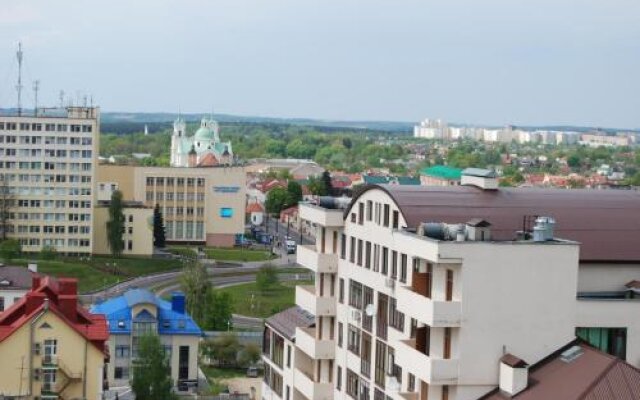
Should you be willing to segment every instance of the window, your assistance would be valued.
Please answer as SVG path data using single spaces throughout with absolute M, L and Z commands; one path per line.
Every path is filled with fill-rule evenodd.
M 342 384 L 342 369 L 339 365 L 337 368 L 336 377 L 336 388 L 339 392 L 341 390 Z
M 351 237 L 350 240 L 349 259 L 351 263 L 355 263 L 355 257 L 356 243 L 356 239 L 355 237 Z
M 291 368 L 291 347 L 289 344 L 287 347 L 287 367 Z
M 376 324 L 376 332 L 377 336 L 385 340 L 387 339 L 387 330 L 388 322 L 387 324 L 388 312 L 388 301 L 389 297 L 382 293 L 378 292 L 378 302 Z
M 453 271 L 448 269 L 446 271 L 446 280 L 445 297 L 446 301 L 452 301 L 453 293 L 453 278 L 454 280 Z
M 337 334 L 338 340 L 338 347 L 342 348 L 343 338 L 343 323 L 339 322 L 337 327 L 338 331 L 338 336 Z
M 384 204 L 383 224 L 384 227 L 389 227 L 390 209 L 390 208 L 389 204 Z
M 401 254 L 400 275 L 400 279 L 399 277 L 400 282 L 405 283 L 407 282 L 407 267 L 408 259 L 406 254 Z
M 393 250 L 391 254 L 391 264 L 392 268 L 391 269 L 391 276 L 393 279 L 397 279 L 398 267 L 397 263 L 398 263 L 397 251 Z
M 290 400 L 290 388 L 287 384 L 286 389 L 286 396 L 285 400 Z
M 181 380 L 189 379 L 189 346 L 180 346 L 179 349 L 178 372 L 178 379 Z
M 346 391 L 348 395 L 354 399 L 358 400 L 359 386 L 359 382 L 358 375 L 349 369 L 347 369 L 346 376 Z
M 341 254 L 340 252 L 341 259 L 345 260 L 346 258 L 346 235 L 342 234 L 341 235 Z
M 384 275 L 388 275 L 388 249 L 387 247 L 382 247 L 382 261 L 381 259 L 382 264 L 382 268 L 381 273 Z
M 356 355 L 360 356 L 360 330 L 349 323 L 348 328 L 348 341 L 347 346 L 348 350 Z
M 224 207 L 220 208 L 220 217 L 225 218 L 231 218 L 233 215 L 233 209 L 228 207 Z
M 443 359 L 447 359 L 451 358 L 451 328 L 449 327 L 445 327 L 444 329 L 444 333 L 443 354 Z
M 415 377 L 413 374 L 409 373 L 408 374 L 408 378 L 407 391 L 410 392 L 415 392 Z
M 364 221 L 364 204 L 363 202 L 359 202 L 358 205 L 358 224 L 362 225 Z
M 404 326 L 404 314 L 397 309 L 397 302 L 395 298 L 389 298 L 389 325 L 398 331 L 403 332 Z
M 371 337 L 369 334 L 362 332 L 362 341 L 360 357 L 361 357 L 361 373 L 368 378 L 371 376 Z
M 372 207 L 373 209 L 373 205 L 371 200 L 368 200 L 366 204 L 366 220 L 368 221 L 372 221 L 372 216 L 373 212 Z
M 338 299 L 339 303 L 343 304 L 344 302 L 344 279 L 342 278 L 340 278 L 339 283 L 339 297 Z
M 380 245 L 376 245 L 378 244 L 374 245 L 373 265 L 373 270 L 374 272 L 378 272 L 379 270 L 379 265 L 380 259 L 379 261 L 380 249 Z
M 362 304 L 362 284 L 354 280 L 350 280 L 349 301 L 349 305 L 359 310 L 363 309 Z
M 392 224 L 392 228 L 394 229 L 398 229 L 399 225 L 399 212 L 398 210 L 394 210 L 393 213 Z
M 370 269 L 371 267 L 371 242 L 367 241 L 365 245 L 365 262 L 364 264 L 365 268 Z
M 117 379 L 128 379 L 129 377 L 129 371 L 128 367 L 115 367 L 114 372 L 114 378 Z
M 358 239 L 357 254 L 357 264 L 358 266 L 362 266 L 363 264 L 363 241 L 362 239 Z
M 386 367 L 386 345 L 382 342 L 378 340 L 376 343 L 375 368 L 375 383 L 379 386 L 384 389 L 385 385 Z
M 627 328 L 600 328 L 580 327 L 576 329 L 576 335 L 598 349 L 622 359 L 622 360 L 626 360 Z

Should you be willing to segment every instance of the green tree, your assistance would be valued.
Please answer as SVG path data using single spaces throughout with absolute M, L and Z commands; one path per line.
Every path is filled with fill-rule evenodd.
M 51 246 L 45 245 L 40 252 L 39 257 L 40 259 L 45 260 L 53 260 L 57 258 L 57 251 L 55 247 Z
M 314 176 L 310 176 L 309 178 L 309 182 L 307 186 L 310 192 L 314 195 L 319 196 L 323 196 L 327 195 L 327 191 L 323 181 L 320 179 Z
M 188 314 L 195 320 L 198 325 L 205 326 L 205 314 L 207 307 L 207 298 L 209 287 L 208 275 L 204 265 L 196 261 L 187 261 L 184 266 L 182 275 L 181 284 L 182 289 L 186 297 L 186 306 Z
M 331 176 L 329 172 L 325 170 L 322 174 L 321 177 L 321 181 L 322 181 L 325 188 L 325 191 L 327 195 L 333 195 L 333 188 Z
M 158 335 L 148 335 L 140 338 L 138 350 L 138 357 L 134 362 L 133 366 L 134 372 L 131 384 L 132 390 L 138 400 L 172 400 L 177 398 L 172 391 L 172 384 L 169 361 L 165 355 Z
M 636 186 L 640 186 L 640 172 L 636 172 L 635 174 L 627 179 L 627 184 L 629 185 Z
M 219 292 L 212 288 L 207 292 L 207 304 L 205 316 L 205 322 L 204 326 L 207 330 L 222 331 L 232 328 L 232 315 L 233 309 L 231 295 L 227 292 Z
M 153 224 L 154 246 L 164 249 L 166 240 L 165 233 L 165 228 L 162 214 L 160 210 L 159 204 L 156 204 L 155 209 L 154 207 Z
M 303 193 L 301 185 L 297 181 L 290 180 L 287 186 L 287 197 L 285 207 L 289 207 L 297 205 L 301 201 L 303 197 Z
M 0 242 L 0 257 L 6 261 L 10 261 L 16 258 L 20 255 L 21 251 L 21 246 L 19 241 L 15 239 L 7 239 Z
M 278 283 L 278 276 L 276 268 L 271 264 L 263 264 L 256 275 L 256 285 L 259 290 L 264 291 L 268 290 L 274 286 Z
M 118 189 L 112 193 L 109 209 L 109 219 L 107 223 L 107 236 L 112 255 L 117 256 L 121 255 L 124 248 L 123 236 L 124 232 L 124 220 L 122 194 Z
M 567 159 L 567 163 L 569 167 L 576 168 L 580 167 L 582 161 L 580 156 L 578 154 L 574 153 L 570 155 L 569 155 Z
M 286 189 L 280 187 L 276 187 L 268 192 L 266 198 L 265 203 L 266 211 L 270 214 L 275 215 L 279 215 L 281 211 L 285 206 L 288 198 L 288 193 Z
M 218 364 L 220 366 L 237 366 L 238 352 L 240 351 L 241 347 L 237 337 L 234 333 L 230 332 L 211 340 L 207 340 L 202 346 L 202 353 L 211 360 Z
M 6 174 L 0 174 L 0 229 L 2 236 L 2 240 L 6 240 L 9 226 L 8 220 L 12 210 L 15 206 L 16 201 L 15 196 L 11 191 L 11 186 Z
M 238 355 L 238 363 L 240 366 L 247 367 L 254 365 L 260 359 L 261 355 L 261 350 L 259 346 L 254 343 L 249 343 L 244 346 L 241 350 Z

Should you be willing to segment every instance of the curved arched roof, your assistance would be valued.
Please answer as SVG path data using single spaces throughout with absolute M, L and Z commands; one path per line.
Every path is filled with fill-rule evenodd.
M 352 201 L 351 208 L 360 196 L 370 190 L 379 189 L 387 193 L 397 205 L 409 228 L 415 228 L 422 222 L 464 223 L 473 218 L 482 218 L 492 223 L 492 237 L 501 240 L 513 240 L 517 231 L 522 229 L 525 216 L 550 216 L 556 219 L 555 237 L 582 242 L 580 257 L 582 261 L 640 262 L 640 192 L 629 190 L 551 189 L 527 188 L 501 188 L 497 190 L 485 190 L 472 186 L 452 186 L 446 187 L 428 186 L 372 185 L 364 187 Z

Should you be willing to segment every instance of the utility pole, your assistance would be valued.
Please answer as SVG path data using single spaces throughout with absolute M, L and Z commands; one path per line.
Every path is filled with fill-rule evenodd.
M 39 80 L 35 80 L 33 84 L 34 96 L 34 114 L 37 118 L 38 114 L 38 98 L 39 86 L 40 82 Z
M 16 87 L 18 97 L 17 102 L 18 116 L 21 116 L 22 113 L 21 94 L 23 86 L 22 83 L 22 67 L 23 55 L 21 43 L 20 41 L 18 44 L 18 50 L 16 54 L 18 63 L 18 81 Z

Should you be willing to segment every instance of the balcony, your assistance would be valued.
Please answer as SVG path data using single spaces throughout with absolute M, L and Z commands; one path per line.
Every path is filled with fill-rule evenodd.
M 312 285 L 298 285 L 296 288 L 296 304 L 316 316 L 336 316 L 336 297 L 320 297 L 315 295 L 315 287 Z
M 397 290 L 397 306 L 399 310 L 421 322 L 433 327 L 459 327 L 461 323 L 461 301 L 445 301 L 433 300 L 416 292 L 411 287 L 403 286 Z
M 396 363 L 401 367 L 407 371 L 412 371 L 417 378 L 431 385 L 445 385 L 456 384 L 458 377 L 458 359 L 446 359 L 430 357 L 416 349 L 414 340 L 404 340 L 399 342 L 396 348 Z
M 295 388 L 309 400 L 331 400 L 333 396 L 333 386 L 331 383 L 323 382 L 317 382 L 298 368 L 294 369 L 294 376 Z
M 315 360 L 326 359 L 331 359 L 335 358 L 335 340 L 321 340 L 316 338 L 316 328 L 301 328 L 297 327 L 295 334 L 295 343 L 298 348 Z
M 297 263 L 311 270 L 316 273 L 336 273 L 338 265 L 338 255 L 336 254 L 321 253 L 317 252 L 314 245 L 297 245 Z
M 337 209 L 329 209 L 310 204 L 300 204 L 299 211 L 300 209 L 300 218 L 320 226 L 327 227 L 341 227 L 344 225 L 343 210 Z

